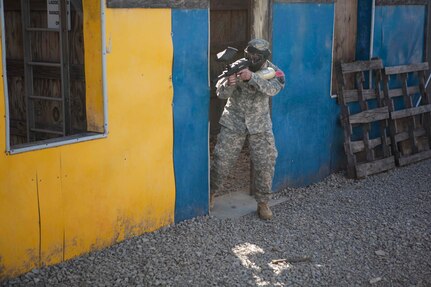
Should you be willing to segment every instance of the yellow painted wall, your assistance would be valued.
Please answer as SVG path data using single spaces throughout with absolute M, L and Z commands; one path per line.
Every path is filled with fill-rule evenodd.
M 85 63 L 91 63 L 91 65 L 85 65 L 86 85 L 86 104 L 87 126 L 87 131 L 100 132 L 104 132 L 103 103 L 103 98 L 99 96 L 102 94 L 102 75 L 99 70 L 96 74 L 94 71 L 94 67 L 101 67 L 102 63 L 102 57 L 100 57 L 102 50 L 102 46 L 97 44 L 102 42 L 101 27 L 101 14 L 99 1 L 89 0 L 83 0 L 83 9 L 85 13 L 83 14 L 84 30 L 84 44 L 92 42 L 91 49 L 85 49 Z
M 171 106 L 173 94 L 171 79 L 172 66 L 171 13 L 169 9 L 106 9 L 106 40 L 109 51 L 107 58 L 107 75 L 109 134 L 107 138 L 13 155 L 0 154 L 0 278 L 11 277 L 45 264 L 53 264 L 93 250 L 105 247 L 128 237 L 157 229 L 174 222 L 175 190 L 173 164 L 173 123 Z M 100 37 L 89 34 L 100 30 L 100 5 L 95 1 L 85 0 L 84 5 L 87 91 L 92 95 L 101 94 Z M 5 122 L 0 120 L 0 148 L 5 152 Z M 2 118 L 5 114 L 3 84 L 0 80 L 0 111 Z M 101 106 L 97 99 L 89 97 L 87 105 L 97 111 Z M 100 115 L 95 112 L 94 123 L 101 123 Z

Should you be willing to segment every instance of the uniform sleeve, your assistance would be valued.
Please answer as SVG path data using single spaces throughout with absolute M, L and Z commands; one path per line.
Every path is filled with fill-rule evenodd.
M 253 86 L 262 93 L 267 96 L 274 96 L 277 94 L 284 88 L 285 84 L 285 79 L 284 74 L 280 69 L 276 68 L 276 73 L 274 78 L 267 80 L 260 77 L 257 74 L 253 73 L 251 78 L 249 82 L 249 84 Z
M 216 94 L 218 98 L 223 99 L 227 99 L 237 93 L 238 93 L 237 87 L 236 85 L 232 86 L 228 86 L 227 83 L 227 78 L 223 78 L 218 81 L 216 85 Z

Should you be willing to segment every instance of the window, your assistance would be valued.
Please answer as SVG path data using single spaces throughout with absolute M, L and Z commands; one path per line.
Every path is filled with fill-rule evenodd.
M 97 41 L 101 36 L 102 18 L 97 19 L 99 25 L 91 25 L 100 29 L 85 28 L 84 16 L 88 9 L 103 9 L 103 5 L 94 6 L 95 1 L 84 1 L 93 3 L 83 5 L 83 0 L 3 0 L 3 26 L 5 38 L 3 52 L 5 80 L 5 94 L 7 105 L 7 148 L 10 153 L 37 149 L 106 136 L 106 122 L 103 86 L 94 89 L 94 85 L 104 84 L 104 62 L 101 41 Z M 100 57 L 92 57 L 98 49 Z M 101 78 L 98 82 L 94 74 Z M 95 44 L 98 48 L 93 52 Z M 86 49 L 93 49 L 89 53 Z

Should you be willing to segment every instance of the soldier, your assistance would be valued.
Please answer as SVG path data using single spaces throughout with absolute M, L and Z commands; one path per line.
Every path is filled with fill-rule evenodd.
M 211 179 L 210 208 L 213 208 L 215 194 L 222 189 L 224 180 L 230 171 L 242 149 L 245 139 L 249 134 L 249 143 L 254 170 L 256 187 L 255 198 L 258 204 L 257 211 L 260 218 L 267 220 L 272 219 L 272 213 L 267 203 L 271 194 L 272 182 L 277 151 L 275 145 L 269 106 L 269 98 L 276 95 L 284 86 L 285 82 L 284 73 L 267 59 L 270 55 L 269 43 L 262 39 L 252 39 L 245 50 L 245 56 L 251 63 L 250 68 L 243 69 L 237 74 L 219 80 L 216 85 L 217 95 L 220 99 L 228 99 L 220 120 L 221 128 L 214 151 L 214 159 L 211 169 Z

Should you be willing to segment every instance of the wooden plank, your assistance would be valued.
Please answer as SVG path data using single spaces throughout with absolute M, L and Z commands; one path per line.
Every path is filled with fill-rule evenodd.
M 63 135 L 71 135 L 71 112 L 70 105 L 71 107 L 70 88 L 70 65 L 69 53 L 70 49 L 69 44 L 69 39 L 67 23 L 68 22 L 67 13 L 67 3 L 64 1 L 59 1 L 60 37 L 60 43 L 61 65 L 61 93 L 63 101 L 63 106 L 62 104 L 63 112 Z
M 418 152 L 418 142 L 416 138 L 414 136 L 414 132 L 417 128 L 417 122 L 415 117 L 410 117 L 406 120 L 408 120 L 408 131 L 410 136 L 411 148 L 414 154 Z M 405 109 L 410 109 L 414 107 L 413 105 L 412 98 L 408 94 L 407 73 L 400 74 L 402 84 L 404 105 Z
M 381 172 L 386 171 L 395 167 L 395 162 L 394 155 L 390 157 L 386 158 L 367 163 L 362 163 L 357 165 L 356 168 L 356 174 L 357 178 L 363 178 L 369 175 L 375 174 Z
M 347 130 L 348 129 L 344 129 L 345 140 L 344 147 L 345 152 L 347 157 L 347 174 L 348 178 L 354 178 L 355 176 L 356 157 L 355 156 L 352 150 L 351 142 L 349 140 L 346 136 Z
M 21 11 L 21 5 L 20 1 L 14 0 L 4 0 L 4 7 L 5 11 Z M 31 11 L 39 10 L 43 10 L 46 11 L 47 9 L 47 4 L 46 0 L 33 0 L 30 5 Z
M 209 6 L 209 0 L 186 0 L 188 1 L 180 0 L 107 0 L 107 7 L 110 8 L 165 8 L 188 9 L 207 9 Z
M 365 100 L 363 93 L 363 86 L 365 79 L 364 74 L 363 72 L 359 72 L 355 74 L 356 82 L 356 86 L 358 89 L 358 102 L 360 106 L 362 113 L 362 115 L 366 115 L 369 114 L 368 104 Z M 370 145 L 369 132 L 371 128 L 370 124 L 363 124 L 362 127 L 362 138 L 364 142 L 365 151 L 366 157 L 367 162 L 371 162 L 375 160 L 375 155 L 374 150 L 370 148 Z
M 351 142 L 352 148 L 353 153 L 357 153 L 362 151 L 365 150 L 365 146 L 363 141 L 361 140 L 359 141 L 353 141 Z M 382 144 L 382 141 L 380 137 L 379 138 L 371 139 L 369 141 L 369 148 L 374 148 Z M 390 142 L 390 138 L 388 137 L 387 136 L 387 141 Z
M 429 66 L 427 62 L 422 62 L 424 63 L 420 63 L 408 65 L 395 66 L 391 67 L 386 67 L 384 70 L 386 75 L 400 74 L 414 72 L 420 71 L 424 71 L 429 69 Z
M 376 59 L 378 60 L 364 61 L 358 61 L 351 63 L 345 63 L 341 64 L 342 69 L 342 73 L 345 74 L 357 72 L 367 71 L 368 70 L 381 69 L 383 68 L 383 64 L 381 59 Z
M 56 67 L 50 67 L 36 66 L 33 68 L 34 72 L 34 78 L 47 79 L 60 79 L 61 74 L 60 73 L 60 69 Z M 23 61 L 18 60 L 8 60 L 6 65 L 7 69 L 7 77 L 24 77 L 24 65 Z M 70 66 L 71 80 L 78 80 L 85 81 L 85 70 L 83 64 L 74 64 Z
M 403 141 L 408 140 L 410 136 L 409 132 L 405 131 L 406 132 L 401 132 L 395 135 L 394 138 L 396 143 Z M 417 128 L 413 133 L 415 137 L 420 137 L 425 135 L 426 133 L 425 129 L 423 128 Z
M 224 50 L 229 46 L 231 47 L 238 48 L 239 52 L 237 54 L 238 56 L 243 57 L 243 54 L 241 50 L 247 46 L 248 41 L 244 40 L 239 40 L 237 41 L 232 41 L 220 43 L 213 43 L 211 47 L 211 53 L 214 54 L 215 54 Z M 226 64 L 225 62 L 223 65 L 223 69 Z
M 365 124 L 362 128 L 362 133 L 364 144 L 365 149 L 366 159 L 368 162 L 372 162 L 375 161 L 375 153 L 374 149 L 371 148 L 371 145 L 369 137 L 369 133 L 371 129 L 371 127 L 369 124 Z
M 26 138 L 26 132 L 27 134 L 26 127 L 26 123 L 25 121 L 11 118 L 9 119 L 10 127 L 10 134 L 14 136 L 25 138 Z
M 249 23 L 249 11 L 245 9 L 244 10 L 226 11 L 211 11 L 210 18 L 210 31 L 211 35 L 210 44 L 210 52 L 215 58 L 215 53 L 217 53 L 229 46 L 236 47 L 239 51 L 236 56 L 240 58 L 244 56 L 242 51 L 246 46 L 250 38 Z M 216 60 L 212 56 L 210 60 Z
M 355 89 L 356 90 L 344 90 L 343 93 L 344 99 L 346 103 L 356 102 L 359 101 L 359 97 L 358 95 L 359 91 Z M 376 94 L 375 90 L 370 89 L 366 89 L 361 91 L 364 98 L 364 100 L 374 99 L 376 98 Z
M 34 118 L 34 108 L 33 101 L 29 100 L 29 97 L 33 96 L 33 70 L 31 66 L 25 64 L 24 69 L 24 75 L 26 102 L 27 131 L 27 142 L 31 142 L 34 138 L 29 130 L 34 127 L 35 123 Z M 30 26 L 30 19 L 31 13 L 29 7 L 30 3 L 25 0 L 21 0 L 21 16 L 22 26 L 21 24 L 23 39 L 24 59 L 24 63 L 29 63 L 32 59 L 32 47 L 31 38 L 25 28 Z
M 364 142 L 361 140 L 359 141 L 353 141 L 349 144 L 351 144 L 351 148 L 353 153 L 357 153 L 363 151 L 365 148 Z
M 392 112 L 391 113 L 391 117 L 393 120 L 403 118 L 421 114 L 429 112 L 431 112 L 431 104 L 427 105 L 401 110 Z
M 25 131 L 25 135 L 24 140 L 27 141 L 26 120 L 26 110 L 25 99 L 24 78 L 22 77 L 8 77 L 7 80 L 8 85 L 9 105 L 9 113 L 10 123 L 12 126 L 12 120 L 20 122 L 20 127 Z M 11 145 L 21 143 L 21 140 L 16 142 L 15 139 L 19 139 L 21 133 L 17 134 L 11 129 L 11 136 L 15 135 L 19 137 L 11 137 Z
M 270 21 L 270 8 L 272 4 L 270 0 L 262 0 L 256 1 L 252 1 L 251 17 L 251 38 L 256 38 L 269 39 L 269 36 L 271 33 L 269 26 L 270 26 L 269 19 Z M 217 1 L 211 1 L 214 2 L 219 2 Z
M 380 124 L 380 138 L 382 142 L 382 147 L 383 155 L 384 157 L 388 157 L 391 156 L 391 141 L 390 137 L 387 136 L 388 125 L 388 121 L 381 121 Z
M 86 100 L 85 96 L 86 90 L 86 86 L 84 81 L 71 81 L 71 100 L 72 98 L 71 105 L 71 117 L 72 133 L 76 133 L 83 132 L 87 131 L 87 119 Z
M 370 123 L 375 121 L 384 120 L 389 118 L 389 114 L 388 107 L 382 107 L 375 109 L 371 110 L 367 110 L 350 116 L 349 120 L 350 124 L 361 124 Z
M 31 97 L 32 101 L 34 105 L 35 113 L 35 121 L 36 123 L 35 128 L 48 127 L 53 127 L 60 130 L 62 129 L 62 123 L 64 118 L 62 112 L 61 113 L 63 101 L 61 97 L 61 84 L 59 80 L 34 79 L 34 97 Z M 45 98 L 45 97 L 54 99 L 56 100 L 50 101 L 45 100 L 37 98 Z M 43 134 L 38 132 L 38 138 L 42 139 Z
M 20 10 L 18 11 L 7 11 L 4 13 L 5 29 L 5 40 L 6 44 L 5 51 L 7 59 L 23 59 L 24 52 L 23 47 L 22 22 L 21 24 L 21 14 Z
M 47 11 L 47 1 L 45 0 L 31 0 L 30 7 L 32 12 L 35 11 Z M 3 0 L 4 2 L 4 7 L 5 11 L 21 11 L 21 6 L 20 1 L 14 0 Z M 82 11 L 81 0 L 76 1 L 72 0 L 71 3 L 70 8 L 71 6 L 71 11 L 74 11 L 78 10 Z M 78 6 L 74 5 L 78 3 Z
M 398 160 L 399 165 L 402 166 L 403 166 L 420 161 L 431 157 L 431 150 L 427 150 L 422 152 L 407 156 L 401 157 Z
M 351 0 L 347 1 L 337 1 L 335 5 L 334 30 L 333 51 L 333 71 L 339 69 L 341 63 L 346 63 L 355 61 L 356 45 L 357 23 L 357 5 L 358 0 Z M 341 93 L 338 89 L 338 81 L 339 73 L 335 72 L 332 77 L 332 90 L 331 94 L 334 95 Z M 348 86 L 351 82 L 347 78 L 344 86 Z
M 273 12 L 274 0 L 270 0 L 269 2 L 268 15 L 268 38 L 267 38 L 271 45 L 271 49 L 272 48 L 273 38 L 272 34 L 273 28 Z M 270 110 L 272 107 L 272 100 L 270 97 Z M 272 56 L 270 56 L 270 60 L 272 60 Z M 257 1 L 259 0 L 254 0 Z
M 403 89 L 401 88 L 397 89 L 392 89 L 388 91 L 389 97 L 390 98 L 392 98 L 401 96 L 405 95 L 403 93 Z M 412 95 L 417 94 L 420 92 L 419 86 L 411 86 L 407 88 L 408 95 Z
M 229 11 L 236 10 L 241 10 L 248 9 L 249 5 L 251 4 L 249 0 L 243 1 L 245 0 L 219 0 L 215 1 L 210 1 L 210 8 L 212 11 L 216 11 L 216 10 L 220 11 L 224 11 L 229 10 Z
M 343 127 L 344 139 L 344 147 L 347 158 L 347 176 L 350 178 L 354 178 L 355 174 L 356 158 L 352 150 L 351 140 L 351 136 L 352 132 L 351 126 L 348 121 L 349 113 L 347 105 L 343 102 L 343 97 L 340 97 L 341 103 L 341 111 L 340 120 Z
M 33 32 L 28 34 L 32 36 L 31 37 L 33 46 L 32 48 L 33 52 L 33 59 L 34 59 L 40 62 L 53 62 L 60 63 L 59 36 L 59 32 Z M 32 12 L 32 20 L 31 27 L 47 27 L 47 11 L 38 11 L 36 12 Z M 74 18 L 72 15 L 71 20 L 74 24 Z M 72 25 L 73 29 L 77 28 Z

